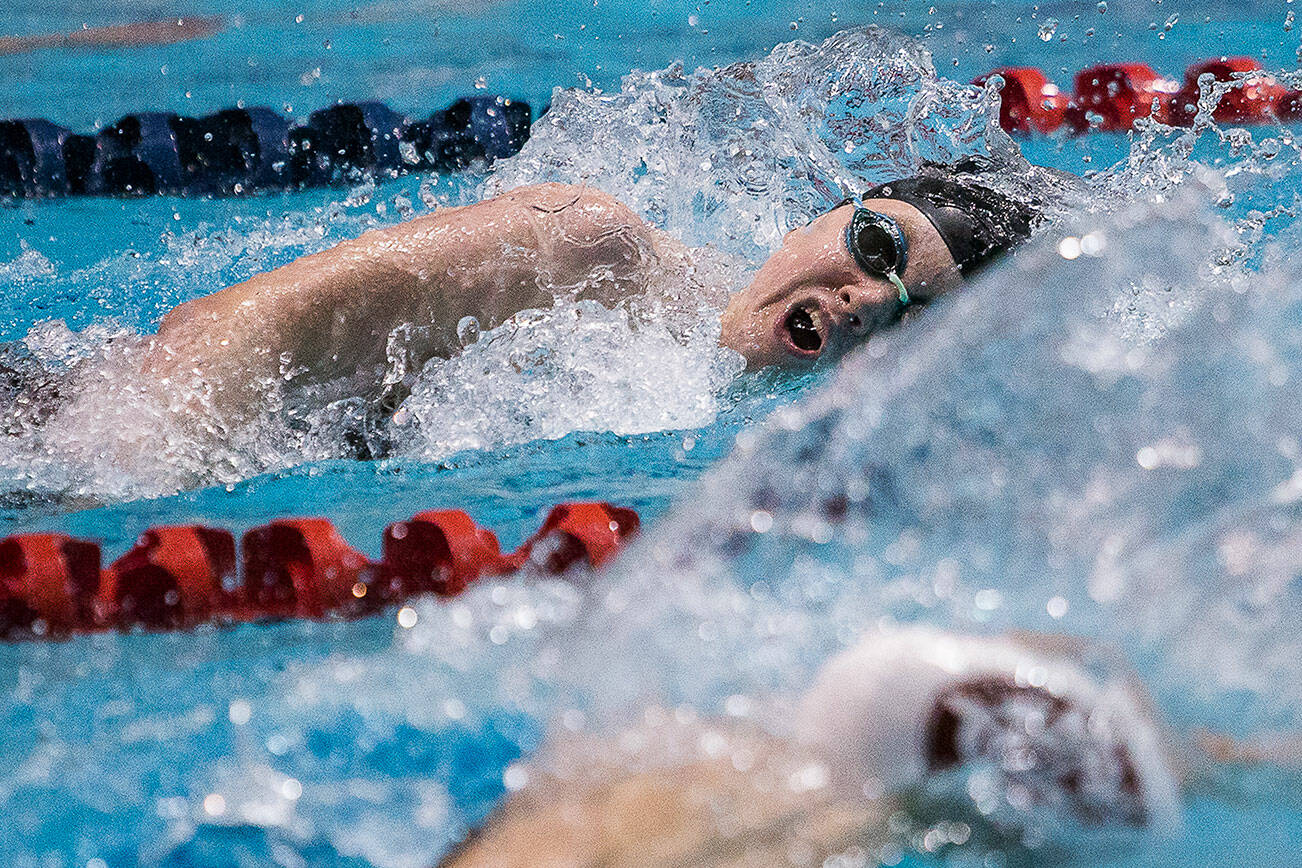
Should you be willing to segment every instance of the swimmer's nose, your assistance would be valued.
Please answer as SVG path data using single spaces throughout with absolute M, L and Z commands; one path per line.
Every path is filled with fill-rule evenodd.
M 836 316 L 853 332 L 859 333 L 870 327 L 882 316 L 887 303 L 893 301 L 895 291 L 892 287 L 889 295 L 877 287 L 856 286 L 843 287 L 837 295 Z

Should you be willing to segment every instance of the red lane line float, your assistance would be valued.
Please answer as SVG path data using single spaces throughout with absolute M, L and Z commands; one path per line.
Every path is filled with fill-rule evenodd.
M 1163 76 L 1143 63 L 1104 64 L 1083 70 L 1074 77 L 1074 92 L 1069 98 L 1039 70 L 1028 67 L 1004 67 L 973 81 L 980 86 L 996 73 L 1006 82 L 1001 92 L 1000 125 L 1010 133 L 1050 133 L 1064 126 L 1077 135 L 1088 131 L 1119 132 L 1130 131 L 1138 118 L 1149 117 L 1172 126 L 1190 126 L 1196 113 L 1200 76 L 1211 75 L 1217 82 L 1241 82 L 1221 93 L 1212 115 L 1216 121 L 1249 124 L 1302 118 L 1302 92 L 1289 90 L 1250 57 L 1223 57 L 1194 63 L 1186 71 L 1183 83 Z
M 7 637 L 16 632 L 29 632 L 34 635 L 60 635 L 82 626 L 96 624 L 95 598 L 100 582 L 100 550 L 98 545 L 73 539 L 63 534 L 29 534 L 0 540 L 0 637 Z
M 26 534 L 0 539 L 0 639 L 46 638 L 111 629 L 178 630 L 213 621 L 248 621 L 275 618 L 348 618 L 367 614 L 425 592 L 454 597 L 480 577 L 505 575 L 527 564 L 554 576 L 583 561 L 595 569 L 608 562 L 639 528 L 637 512 L 605 503 L 563 503 L 553 508 L 541 528 L 514 552 L 503 555 L 496 535 L 459 510 L 429 510 L 385 528 L 382 561 L 372 562 L 346 542 L 328 520 L 321 518 L 279 519 L 246 532 L 238 546 L 228 530 L 197 525 L 150 527 L 127 553 L 102 570 L 100 546 L 60 534 Z
M 584 558 L 593 568 L 599 568 L 616 554 L 626 538 L 638 531 L 641 522 L 634 511 L 601 503 L 560 504 L 553 509 L 538 532 L 523 544 L 516 554 L 520 563 L 529 558 L 547 572 L 559 574 Z
M 1006 131 L 1021 133 L 1051 133 L 1064 123 L 1069 98 L 1038 69 L 1026 67 L 1004 67 L 974 80 L 973 84 L 982 85 L 993 75 L 1000 75 L 1004 81 L 1001 97 L 1000 123 Z
M 1241 123 L 1264 122 L 1275 118 L 1288 119 L 1296 118 L 1299 93 L 1290 91 L 1262 69 L 1256 60 L 1246 57 L 1232 57 L 1200 62 L 1190 66 L 1186 72 L 1184 85 L 1172 103 L 1172 122 L 1179 125 L 1191 124 L 1196 113 L 1199 90 L 1199 78 L 1208 73 L 1218 82 L 1234 81 L 1237 76 L 1242 78 L 1243 84 L 1231 88 L 1221 95 L 1213 112 L 1213 119 L 1218 122 Z
M 353 614 L 371 581 L 371 564 L 365 556 L 347 543 L 328 520 L 321 518 L 280 519 L 247 532 L 242 539 L 244 618 L 257 616 L 321 618 L 331 613 Z
M 139 626 L 157 630 L 187 628 L 231 609 L 236 603 L 233 586 L 236 574 L 236 554 L 234 538 L 228 531 L 200 526 L 166 526 L 147 529 L 134 547 L 104 571 L 98 596 L 97 616 L 105 624 L 114 624 L 122 627 Z
M 482 576 L 501 575 L 517 567 L 502 555 L 497 537 L 491 531 L 479 527 L 465 512 L 458 510 L 437 510 L 419 513 L 407 521 L 390 525 L 384 531 L 382 570 L 387 579 L 386 593 L 394 597 L 430 591 L 441 596 L 453 596 L 462 592 L 469 583 Z
M 1162 76 L 1143 63 L 1125 63 L 1096 66 L 1082 71 L 1075 77 L 1074 96 L 1066 112 L 1066 122 L 1077 134 L 1093 129 L 1102 131 L 1129 131 L 1138 118 L 1151 116 L 1164 123 L 1169 120 L 1170 99 L 1178 89 L 1178 83 Z

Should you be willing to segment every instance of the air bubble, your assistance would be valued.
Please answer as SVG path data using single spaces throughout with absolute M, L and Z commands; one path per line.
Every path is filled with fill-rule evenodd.
M 479 320 L 473 316 L 465 316 L 458 321 L 456 328 L 458 340 L 462 347 L 466 347 L 475 343 L 479 340 L 481 333 L 481 326 Z

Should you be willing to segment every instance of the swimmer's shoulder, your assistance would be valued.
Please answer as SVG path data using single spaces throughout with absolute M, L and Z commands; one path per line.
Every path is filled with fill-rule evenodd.
M 572 243 L 588 246 L 599 243 L 605 238 L 614 235 L 652 239 L 656 231 L 630 207 L 611 194 L 590 186 L 551 182 L 517 188 L 506 194 L 507 198 L 527 209 L 535 221 L 544 224 L 554 231 L 562 231 Z
M 614 196 L 597 188 L 586 185 L 557 182 L 544 182 L 515 188 L 502 195 L 503 199 L 520 203 L 540 213 L 556 214 L 575 209 L 581 212 L 592 211 L 618 216 L 629 221 L 641 221 L 631 210 Z
M 501 197 L 524 211 L 534 228 L 538 249 L 562 266 L 567 262 L 575 266 L 602 265 L 610 267 L 616 276 L 641 274 L 684 258 L 683 245 L 646 221 L 629 206 L 610 193 L 590 186 L 559 183 L 544 183 L 514 189 Z
M 662 235 L 627 205 L 609 193 L 587 185 L 548 182 L 517 187 L 469 205 L 442 209 L 385 229 L 374 230 L 358 239 L 358 246 L 377 246 L 373 241 L 389 244 L 407 237 L 450 232 L 464 236 L 463 242 L 474 236 L 535 248 L 545 255 L 582 252 L 585 258 L 609 258 L 611 244 L 636 247 L 655 252 L 669 247 Z
M 521 766 L 527 781 L 481 828 L 446 857 L 438 868 L 596 868 L 615 864 L 627 868 L 721 868 L 725 866 L 785 864 L 789 852 L 806 853 L 813 865 L 852 846 L 881 847 L 879 832 L 893 807 L 842 798 L 829 787 L 808 788 L 790 783 L 811 770 L 809 759 L 758 727 L 741 720 L 682 720 L 653 707 L 645 720 L 610 739 L 570 734 L 550 741 L 539 757 Z

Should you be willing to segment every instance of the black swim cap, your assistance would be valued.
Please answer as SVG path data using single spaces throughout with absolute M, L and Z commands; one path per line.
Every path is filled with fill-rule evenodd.
M 1036 210 L 982 184 L 975 183 L 960 174 L 953 179 L 924 175 L 885 183 L 865 192 L 863 199 L 892 199 L 912 205 L 925 215 L 937 230 L 963 275 L 968 277 L 986 264 L 1029 238 L 1034 220 L 1040 215 Z

